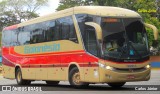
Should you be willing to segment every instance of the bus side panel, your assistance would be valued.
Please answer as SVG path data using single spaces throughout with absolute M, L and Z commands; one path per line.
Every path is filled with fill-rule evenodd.
M 2 52 L 2 72 L 4 77 L 6 78 L 10 78 L 11 79 L 15 78 L 15 67 L 14 69 L 15 65 L 13 60 L 12 62 L 13 58 L 12 59 L 11 61 L 11 57 L 7 54 L 9 54 L 9 47 L 3 47 L 2 50 L 3 54 Z
M 37 69 L 31 68 L 27 68 L 29 67 L 24 68 L 23 66 L 22 71 L 23 76 L 22 74 L 23 79 L 34 80 L 35 80 L 35 70 Z
M 63 75 L 61 75 L 60 60 L 60 56 L 58 55 L 54 55 L 50 56 L 45 57 L 47 58 L 47 62 L 49 66 L 48 66 L 47 70 L 48 68 L 48 80 L 58 80 L 58 81 L 62 80 L 63 76 L 62 78 Z
M 33 58 L 27 57 L 22 58 L 27 60 L 29 61 L 25 63 L 25 62 L 22 63 L 21 61 L 22 65 L 22 73 L 23 79 L 28 79 L 35 80 L 36 78 L 36 73 L 35 75 L 36 71 L 36 65 L 34 66 L 31 65 L 31 62 L 34 62 Z
M 3 69 L 2 73 L 4 78 L 13 79 L 15 78 L 15 73 L 14 75 L 15 71 L 14 72 L 15 68 L 13 67 L 8 66 L 4 65 L 2 65 L 2 71 Z
M 86 53 L 83 55 L 84 65 L 83 64 L 84 75 L 84 82 L 94 82 L 92 83 L 97 82 L 99 82 L 99 73 L 98 68 L 99 70 L 98 64 L 95 63 L 98 62 L 98 59 L 93 56 L 90 55 Z

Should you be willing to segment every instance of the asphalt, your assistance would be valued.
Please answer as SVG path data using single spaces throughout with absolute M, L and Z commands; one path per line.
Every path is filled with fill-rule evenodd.
M 61 81 L 59 85 L 56 86 L 46 85 L 47 84 L 43 81 L 38 81 L 32 82 L 32 84 L 28 86 L 19 86 L 16 84 L 16 80 L 12 80 L 4 79 L 1 74 L 0 77 L 0 85 L 3 85 L 0 87 L 8 85 L 6 86 L 19 87 L 38 87 L 39 91 L 40 92 L 24 92 L 22 93 L 25 94 L 29 94 L 27 93 L 33 94 L 31 93 L 48 94 L 80 94 L 84 93 L 85 94 L 160 94 L 160 74 L 160 70 L 156 69 L 158 70 L 152 70 L 151 75 L 151 79 L 149 81 L 133 82 L 128 82 L 121 88 L 112 88 L 110 87 L 106 84 L 92 84 L 88 87 L 84 88 L 79 88 L 79 89 L 71 87 L 68 82 Z M 149 90 L 151 91 L 145 90 L 135 90 L 138 88 L 149 88 L 147 87 L 152 87 L 156 89 L 156 87 L 159 91 L 155 90 Z M 11 92 L 1 91 L 0 94 L 2 93 L 5 94 L 16 94 L 14 93 L 18 94 L 23 92 L 18 92 L 13 91 Z M 15 88 L 14 90 L 16 90 Z M 44 91 L 45 90 L 47 91 Z

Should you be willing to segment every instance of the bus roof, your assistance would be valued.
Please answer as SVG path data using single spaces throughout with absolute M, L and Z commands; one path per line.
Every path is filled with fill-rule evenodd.
M 71 15 L 76 14 L 88 14 L 101 16 L 110 17 L 124 17 L 122 18 L 126 17 L 125 18 L 129 17 L 140 18 L 142 17 L 136 12 L 128 9 L 116 7 L 106 6 L 80 6 L 76 7 L 70 8 L 63 10 L 47 15 L 32 19 L 22 23 L 18 24 L 17 23 L 17 27 L 20 27 L 32 24 L 41 22 L 50 20 L 62 17 Z M 6 29 L 7 28 L 8 31 L 9 28 L 7 27 L 6 26 L 5 31 Z M 9 26 L 11 27 L 13 26 Z M 12 29 L 14 28 L 10 28 Z
M 80 6 L 78 7 L 74 7 L 74 14 L 79 14 L 84 13 L 89 14 L 102 16 L 111 17 L 137 17 L 141 18 L 141 17 L 137 12 L 127 9 L 118 7 L 106 6 Z

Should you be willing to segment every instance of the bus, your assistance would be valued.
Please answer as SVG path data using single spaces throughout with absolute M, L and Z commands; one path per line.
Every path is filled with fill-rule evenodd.
M 18 85 L 29 85 L 33 81 L 46 81 L 46 84 L 54 85 L 58 85 L 60 81 L 69 81 L 70 85 L 77 87 L 88 86 L 89 84 L 106 83 L 112 87 L 122 87 L 126 82 L 141 81 L 146 81 L 150 79 L 151 71 L 149 59 L 150 58 L 147 34 L 145 27 L 152 28 L 156 41 L 158 37 L 158 32 L 156 27 L 150 24 L 147 24 L 142 21 L 142 17 L 137 13 L 131 10 L 126 9 L 122 8 L 105 6 L 79 6 L 60 11 L 41 17 L 36 18 L 25 22 L 7 27 L 2 31 L 2 65 L 3 77 L 9 79 L 16 79 Z

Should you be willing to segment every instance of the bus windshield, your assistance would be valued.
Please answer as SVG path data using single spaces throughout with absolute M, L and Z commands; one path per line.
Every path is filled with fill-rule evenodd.
M 103 32 L 103 43 L 102 47 L 104 56 L 106 59 L 110 59 L 118 61 L 135 62 L 138 60 L 142 60 L 144 58 L 148 57 L 149 55 L 148 43 L 147 38 L 146 31 L 144 26 L 141 20 L 142 19 L 134 18 L 104 18 L 106 17 L 102 18 L 101 25 Z

